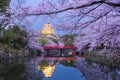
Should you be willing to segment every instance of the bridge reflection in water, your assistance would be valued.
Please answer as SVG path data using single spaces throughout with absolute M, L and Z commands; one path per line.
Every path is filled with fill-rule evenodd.
M 114 62 L 113 65 L 106 65 L 102 63 L 97 63 L 92 61 L 88 61 L 83 58 L 79 57 L 53 57 L 55 58 L 47 57 L 37 57 L 33 58 L 17 58 L 13 59 L 1 60 L 0 65 L 0 80 L 120 80 L 120 66 L 114 66 Z M 118 63 L 117 65 L 119 65 Z

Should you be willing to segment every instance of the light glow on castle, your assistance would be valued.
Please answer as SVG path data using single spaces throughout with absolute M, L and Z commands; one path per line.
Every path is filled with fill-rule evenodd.
M 54 29 L 50 23 L 46 23 L 41 32 L 43 35 L 47 37 L 55 35 L 55 33 Z

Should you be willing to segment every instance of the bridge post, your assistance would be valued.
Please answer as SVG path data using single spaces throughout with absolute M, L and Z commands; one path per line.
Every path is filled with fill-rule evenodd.
M 47 57 L 49 53 L 49 49 L 46 49 L 46 55 Z
M 59 53 L 60 51 L 59 56 L 62 56 L 62 49 L 58 49 L 60 50 Z

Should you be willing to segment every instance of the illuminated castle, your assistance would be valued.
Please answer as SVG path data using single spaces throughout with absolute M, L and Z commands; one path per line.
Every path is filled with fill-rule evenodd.
M 42 37 L 45 38 L 46 36 L 47 41 L 46 44 L 47 46 L 51 46 L 52 45 L 52 46 L 57 46 L 59 42 L 60 39 L 60 37 L 55 34 L 55 31 L 54 29 L 50 23 L 47 23 L 44 25 L 43 29 L 39 31 L 42 35 L 44 35 L 45 37 Z M 55 41 L 57 41 L 56 43 Z M 54 41 L 53 40 L 54 40 Z M 58 42 L 58 43 L 57 42 Z
M 50 23 L 46 23 L 41 32 L 44 36 L 48 37 L 56 35 L 55 34 L 55 33 L 54 29 Z

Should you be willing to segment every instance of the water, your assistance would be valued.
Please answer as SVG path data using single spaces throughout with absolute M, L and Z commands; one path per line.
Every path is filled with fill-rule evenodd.
M 108 66 L 103 64 L 99 64 L 94 62 L 89 62 L 81 58 L 62 58 L 56 57 L 58 58 L 45 58 L 37 57 L 35 58 L 21 58 L 11 59 L 1 60 L 0 63 L 0 80 L 120 80 L 120 68 L 116 66 Z
M 72 59 L 68 58 L 63 59 L 65 58 L 61 59 L 63 58 L 53 58 L 55 59 L 51 58 L 53 59 L 48 58 L 50 59 L 45 58 L 44 60 L 40 61 L 38 66 L 39 66 L 40 69 L 38 69 L 42 71 L 44 76 L 43 79 L 44 80 L 86 80 L 82 73 L 77 69 L 75 65 L 76 61 L 75 59 L 71 58 Z
M 46 78 L 46 77 L 42 80 L 85 80 L 85 78 L 81 72 L 76 70 L 76 68 L 71 67 L 67 67 L 63 65 L 59 64 L 61 65 L 56 65 L 56 68 L 53 74 L 50 78 Z

